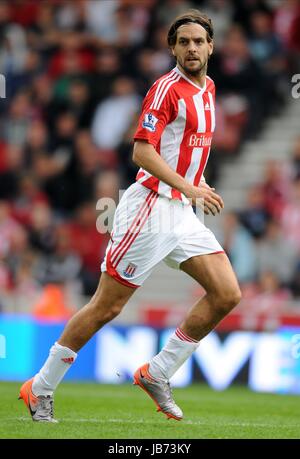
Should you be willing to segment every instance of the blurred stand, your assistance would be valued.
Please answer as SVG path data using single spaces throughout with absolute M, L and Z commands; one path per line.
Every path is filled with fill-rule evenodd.
M 216 232 L 230 257 L 244 292 L 243 305 L 232 313 L 247 318 L 232 321 L 233 326 L 248 327 L 251 314 L 298 314 L 300 297 L 300 184 L 299 100 L 292 97 L 291 76 L 300 72 L 300 7 L 298 0 L 254 0 L 242 2 L 235 0 L 194 1 L 190 0 L 76 0 L 50 0 L 43 2 L 28 0 L 0 0 L 0 73 L 6 77 L 7 97 L 0 102 L 0 307 L 2 311 L 66 318 L 85 303 L 85 297 L 93 294 L 100 276 L 100 266 L 109 236 L 96 230 L 96 202 L 102 197 L 111 197 L 117 204 L 119 191 L 134 182 L 137 169 L 132 160 L 132 135 L 135 129 L 142 99 L 153 82 L 175 65 L 166 44 L 167 27 L 174 17 L 191 7 L 199 7 L 212 17 L 215 29 L 215 51 L 209 65 L 209 75 L 215 80 L 217 89 L 216 130 L 211 156 L 206 171 L 206 182 L 216 186 L 226 203 L 225 216 L 206 221 Z M 137 292 L 118 321 L 176 325 L 189 304 L 205 292 L 182 273 L 173 272 L 161 265 L 141 290 Z

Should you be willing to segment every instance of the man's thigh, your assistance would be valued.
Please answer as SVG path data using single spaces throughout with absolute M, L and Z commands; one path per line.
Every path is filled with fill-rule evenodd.
M 107 273 L 103 272 L 100 279 L 97 290 L 93 296 L 91 301 L 96 303 L 97 305 L 104 304 L 108 307 L 117 303 L 121 303 L 126 304 L 134 293 L 136 289 L 128 287 L 120 283 Z
M 220 292 L 224 293 L 235 290 L 239 292 L 239 287 L 237 279 L 227 255 L 224 253 L 214 253 L 206 255 L 201 255 L 192 257 L 180 264 L 180 269 L 185 272 L 193 278 L 200 284 L 201 284 L 207 293 Z

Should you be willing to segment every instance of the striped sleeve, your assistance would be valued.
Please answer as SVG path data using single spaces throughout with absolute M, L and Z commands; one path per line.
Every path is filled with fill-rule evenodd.
M 168 124 L 175 119 L 177 109 L 173 89 L 176 82 L 179 81 L 180 77 L 176 72 L 171 72 L 154 83 L 148 92 L 143 102 L 142 110 L 137 129 L 134 136 L 134 140 L 145 140 L 156 148 L 160 140 L 162 133 L 166 126 Z

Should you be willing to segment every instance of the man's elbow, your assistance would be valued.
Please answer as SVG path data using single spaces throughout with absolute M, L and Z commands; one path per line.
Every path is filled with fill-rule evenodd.
M 142 153 L 139 145 L 135 143 L 132 156 L 132 160 L 137 166 L 142 167 Z
M 132 159 L 134 163 L 138 166 L 142 168 L 149 162 L 149 157 L 150 159 L 153 155 L 153 146 L 149 143 L 145 141 L 136 141 L 134 145 Z
M 137 151 L 133 150 L 132 159 L 133 163 L 137 165 L 138 166 L 140 166 L 139 161 L 139 156 Z

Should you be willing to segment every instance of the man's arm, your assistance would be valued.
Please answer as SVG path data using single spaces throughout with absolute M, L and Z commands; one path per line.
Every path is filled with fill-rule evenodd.
M 201 182 L 199 188 L 188 183 L 185 179 L 172 169 L 156 151 L 152 145 L 145 141 L 135 141 L 133 153 L 133 162 L 148 172 L 155 177 L 182 193 L 188 198 L 192 199 L 193 203 L 197 205 L 197 199 L 204 199 L 205 212 L 215 215 L 216 211 L 220 212 L 224 205 L 222 198 L 211 188 L 205 183 Z

